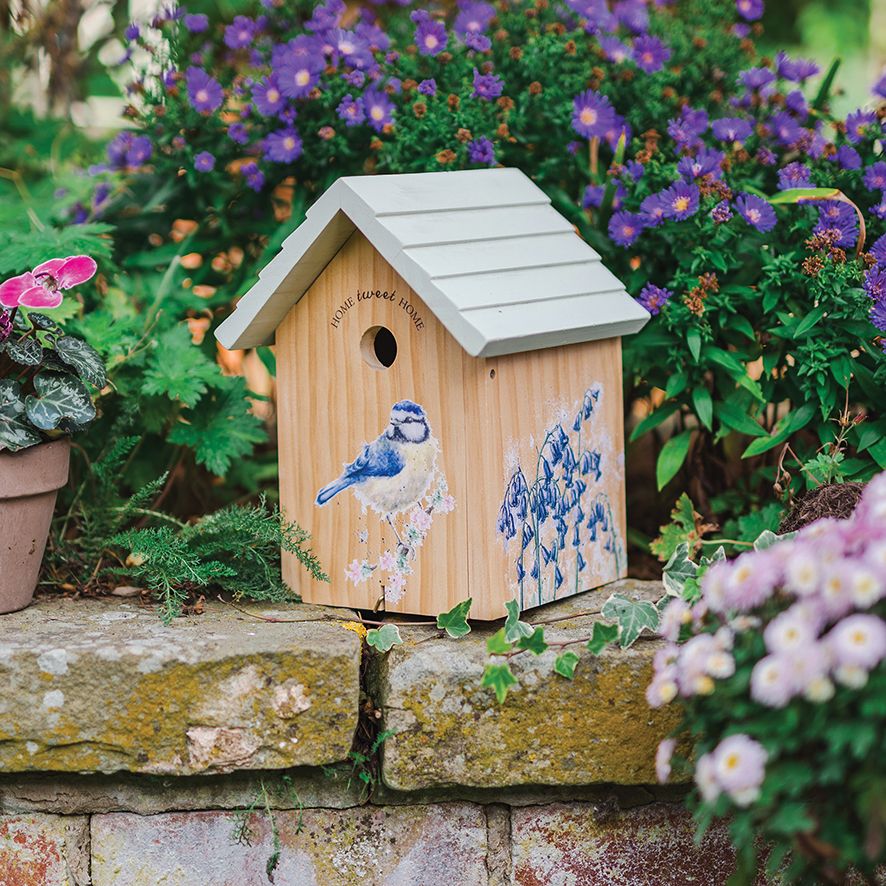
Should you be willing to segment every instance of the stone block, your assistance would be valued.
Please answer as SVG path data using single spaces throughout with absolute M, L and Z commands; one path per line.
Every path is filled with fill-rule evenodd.
M 706 835 L 700 847 L 693 842 L 694 825 L 689 814 L 682 805 L 656 804 L 624 812 L 578 803 L 513 809 L 511 827 L 514 886 L 706 886 L 725 883 L 735 867 L 735 855 L 725 827 L 716 825 Z
M 611 649 L 596 658 L 585 650 L 572 682 L 553 674 L 554 650 L 537 657 L 528 652 L 510 661 L 520 686 L 513 688 L 502 706 L 480 682 L 487 661 L 486 640 L 499 624 L 473 632 L 462 640 L 437 639 L 432 628 L 400 628 L 405 642 L 378 660 L 373 678 L 375 697 L 383 711 L 385 728 L 396 732 L 383 746 L 383 777 L 387 787 L 404 792 L 445 786 L 502 787 L 521 785 L 588 785 L 604 783 L 631 785 L 654 783 L 654 755 L 658 742 L 677 724 L 677 710 L 651 710 L 643 697 L 652 672 L 652 658 L 662 641 L 643 637 L 629 650 Z M 615 591 L 637 599 L 655 600 L 662 595 L 660 583 L 624 581 L 535 610 L 523 616 L 529 623 L 558 618 L 544 629 L 548 640 L 564 640 L 588 635 L 604 601 Z
M 484 808 L 467 803 L 433 806 L 280 812 L 274 814 L 281 852 L 273 876 L 273 883 L 291 886 L 487 886 L 487 829 Z M 264 813 L 251 817 L 249 846 L 233 839 L 238 820 L 227 812 L 196 812 L 145 816 L 122 813 L 92 817 L 92 886 L 240 886 L 261 886 L 268 883 L 267 866 L 274 849 L 271 823 Z
M 243 608 L 260 616 L 290 620 L 270 623 L 220 603 L 208 603 L 205 614 L 163 625 L 155 613 L 134 603 L 51 599 L 4 618 L 0 654 L 0 680 L 5 688 L 0 703 L 0 771 L 135 772 L 178 775 L 326 764 L 346 758 L 356 726 L 359 694 L 360 639 L 337 622 L 349 613 L 302 605 L 258 605 Z
M 0 886 L 85 886 L 89 881 L 89 837 L 88 820 L 85 816 L 36 815 L 0 816 Z

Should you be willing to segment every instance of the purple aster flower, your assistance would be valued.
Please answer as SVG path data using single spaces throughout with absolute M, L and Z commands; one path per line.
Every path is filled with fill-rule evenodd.
M 861 155 L 855 149 L 847 145 L 841 145 L 836 152 L 835 158 L 842 169 L 849 170 L 861 169 L 862 163 Z
M 758 92 L 774 82 L 776 78 L 774 73 L 766 67 L 758 67 L 742 71 L 739 75 L 739 81 L 749 90 Z
M 788 110 L 801 119 L 806 119 L 809 112 L 809 107 L 806 99 L 802 92 L 798 90 L 794 90 L 785 96 L 785 104 Z
M 186 85 L 190 102 L 193 108 L 202 114 L 208 114 L 218 109 L 222 104 L 224 95 L 221 85 L 203 69 L 190 66 L 185 73 Z
M 695 110 L 685 106 L 681 111 L 679 118 L 668 121 L 668 133 L 674 140 L 678 148 L 685 149 L 693 149 L 701 147 L 703 143 L 699 137 L 707 130 L 709 123 L 708 114 L 703 110 Z
M 881 98 L 886 98 L 886 74 L 883 74 L 872 88 L 872 94 Z
M 670 50 L 663 42 L 656 37 L 648 35 L 644 35 L 636 38 L 633 43 L 632 56 L 638 67 L 645 72 L 650 74 L 660 71 L 671 55 Z
M 648 196 L 641 202 L 640 211 L 644 218 L 645 227 L 656 227 L 662 223 L 666 216 L 667 205 L 666 200 L 662 193 L 655 193 Z
M 699 207 L 700 193 L 698 186 L 680 181 L 679 180 L 659 194 L 665 206 L 663 217 L 680 221 L 686 220 L 697 212 Z
M 387 79 L 385 92 L 396 94 L 400 94 L 402 91 L 402 80 L 397 77 L 391 77 Z
M 808 167 L 801 163 L 796 161 L 786 165 L 786 166 L 778 171 L 778 190 L 785 190 L 812 187 L 811 172 Z
M 645 3 L 640 0 L 620 0 L 613 6 L 613 12 L 618 22 L 634 34 L 645 34 L 649 27 L 649 14 Z
M 608 229 L 609 236 L 617 245 L 625 247 L 629 246 L 639 237 L 644 227 L 644 220 L 641 215 L 624 211 L 620 211 L 613 214 L 609 222 Z
M 610 127 L 614 125 L 616 115 L 608 97 L 589 89 L 576 96 L 573 101 L 572 128 L 587 139 L 603 136 Z
M 869 316 L 870 322 L 881 332 L 886 332 L 886 299 L 882 299 L 875 302 L 871 309 Z
M 283 56 L 274 70 L 274 75 L 280 91 L 286 97 L 295 99 L 307 97 L 319 80 L 319 74 L 323 67 L 323 62 L 320 57 L 298 52 L 292 52 Z
M 228 137 L 237 144 L 242 145 L 246 144 L 249 139 L 248 131 L 245 125 L 241 123 L 234 123 L 229 126 L 227 130 Z
M 731 31 L 732 35 L 738 39 L 745 39 L 750 35 L 751 29 L 749 25 L 745 23 L 735 23 L 732 27 Z
M 472 2 L 472 0 L 463 0 L 459 4 L 459 10 L 453 25 L 454 31 L 461 36 L 472 34 L 479 34 L 486 31 L 495 15 L 495 8 L 486 2 Z
M 599 45 L 603 52 L 606 59 L 617 64 L 626 61 L 630 56 L 630 50 L 623 42 L 616 37 L 612 36 L 604 36 L 599 39 Z
M 411 13 L 410 18 L 416 25 L 414 38 L 420 54 L 427 56 L 435 56 L 447 48 L 448 37 L 445 26 L 442 22 L 434 20 L 426 10 L 419 9 Z
M 283 106 L 284 98 L 274 77 L 270 75 L 267 80 L 259 81 L 253 85 L 252 92 L 253 103 L 260 114 L 267 117 L 276 115 Z
M 135 136 L 132 139 L 126 152 L 126 165 L 131 166 L 139 166 L 145 164 L 152 156 L 153 147 L 149 138 L 145 136 Z
M 780 144 L 787 147 L 793 145 L 800 139 L 805 131 L 790 114 L 785 112 L 779 112 L 771 117 L 768 122 L 769 127 Z
M 869 135 L 875 134 L 875 129 L 877 122 L 877 116 L 875 112 L 859 109 L 847 115 L 846 122 L 846 136 L 849 141 L 856 144 Z
M 248 187 L 256 192 L 261 191 L 265 183 L 265 176 L 254 161 L 250 161 L 241 166 L 241 171 L 245 178 Z
M 419 93 L 431 97 L 435 96 L 437 92 L 437 86 L 435 80 L 432 78 L 423 80 L 419 83 L 417 89 Z
M 358 88 L 362 88 L 365 84 L 366 80 L 366 74 L 360 70 L 353 70 L 342 75 L 342 79 L 350 86 Z
M 378 132 L 382 132 L 385 126 L 393 122 L 394 106 L 386 93 L 367 89 L 363 96 L 363 104 L 367 121 L 371 127 Z
M 216 159 L 214 155 L 207 151 L 203 151 L 194 156 L 194 169 L 199 172 L 210 172 L 215 168 Z
M 605 193 L 605 185 L 587 185 L 583 193 L 582 204 L 584 209 L 593 208 L 597 208 L 601 206 Z
M 886 162 L 881 161 L 877 161 L 865 170 L 863 180 L 866 187 L 870 190 L 886 191 Z
M 790 59 L 784 51 L 777 53 L 776 69 L 778 76 L 786 80 L 797 82 L 802 82 L 818 74 L 820 70 L 819 66 L 811 60 L 801 59 Z
M 239 49 L 249 46 L 252 42 L 257 31 L 256 24 L 252 19 L 246 16 L 239 15 L 234 17 L 233 22 L 226 27 L 224 34 L 224 41 L 227 47 L 231 49 Z
M 774 208 L 764 199 L 753 194 L 741 193 L 735 202 L 736 209 L 745 221 L 757 230 L 764 233 L 773 229 L 778 221 Z
M 138 39 L 140 35 L 140 29 L 138 25 L 134 23 L 130 23 L 124 31 L 124 38 L 128 41 L 133 41 Z
M 763 0 L 736 0 L 736 9 L 739 15 L 747 21 L 756 21 L 762 17 L 764 10 L 764 4 Z
M 471 32 L 463 36 L 463 40 L 466 47 L 476 52 L 486 52 L 491 49 L 491 41 L 489 37 L 484 34 L 480 34 Z
M 842 247 L 848 247 L 856 244 L 858 235 L 857 217 L 853 207 L 841 201 L 825 201 L 818 204 L 819 219 L 814 229 L 814 233 L 822 233 L 826 231 L 837 232 L 838 236 L 835 244 Z
M 503 91 L 503 81 L 497 76 L 493 74 L 480 74 L 477 68 L 473 68 L 473 88 L 472 97 L 490 101 L 499 97 Z
M 864 277 L 863 287 L 868 296 L 875 301 L 886 301 L 886 269 L 880 266 L 877 266 L 866 271 Z
M 886 264 L 886 234 L 885 234 L 878 238 L 870 248 L 869 251 L 879 263 L 882 263 Z
M 384 51 L 388 49 L 390 45 L 390 39 L 384 30 L 378 23 L 366 20 L 363 20 L 356 25 L 355 31 L 359 37 L 367 43 L 372 51 Z M 370 13 L 364 8 L 363 12 L 368 15 Z
M 718 224 L 723 224 L 729 221 L 733 216 L 729 201 L 724 199 L 719 202 L 710 212 L 710 216 L 713 221 Z
M 635 160 L 628 160 L 625 165 L 626 173 L 635 181 L 639 181 L 642 177 L 645 171 L 645 168 L 643 164 Z
M 767 166 L 774 166 L 776 163 L 778 158 L 771 150 L 765 147 L 759 147 L 755 155 L 755 159 L 762 165 Z
M 723 118 L 713 121 L 712 126 L 713 135 L 717 140 L 727 142 L 743 142 L 752 135 L 753 129 L 750 121 L 744 118 L 732 117 L 734 118 Z
M 290 163 L 296 160 L 302 153 L 302 142 L 297 132 L 293 127 L 271 133 L 264 139 L 264 157 L 271 161 L 281 163 Z
M 468 158 L 471 163 L 484 164 L 482 165 L 494 166 L 496 161 L 494 145 L 491 140 L 486 137 L 481 137 L 469 142 L 467 146 Z
M 208 16 L 202 13 L 195 14 L 186 14 L 183 19 L 184 26 L 190 33 L 202 33 L 208 30 L 209 24 Z
M 334 60 L 342 59 L 352 67 L 360 69 L 371 67 L 375 62 L 371 49 L 367 41 L 359 36 L 356 32 L 343 30 L 339 30 L 333 42 L 333 56 Z
M 337 114 L 340 119 L 344 120 L 348 128 L 365 122 L 365 113 L 363 99 L 359 97 L 355 99 L 351 94 L 346 94 L 342 99 L 337 108 Z
M 682 157 L 677 166 L 677 170 L 687 182 L 709 174 L 718 180 L 722 175 L 721 165 L 724 159 L 724 154 L 717 150 L 705 147 L 700 150 L 694 157 L 690 156 Z
M 647 283 L 643 288 L 636 300 L 644 308 L 653 316 L 658 315 L 663 307 L 673 296 L 673 292 L 666 288 L 660 287 L 651 283 Z
M 871 207 L 870 212 L 879 219 L 886 220 L 886 193 L 881 198 L 881 202 Z

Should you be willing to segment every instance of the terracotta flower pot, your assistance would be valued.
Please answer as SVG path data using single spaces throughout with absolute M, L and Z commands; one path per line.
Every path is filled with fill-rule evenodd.
M 30 603 L 36 588 L 58 491 L 68 480 L 70 447 L 67 439 L 42 444 L 13 453 L 6 451 L 0 452 L 0 614 L 22 609 Z

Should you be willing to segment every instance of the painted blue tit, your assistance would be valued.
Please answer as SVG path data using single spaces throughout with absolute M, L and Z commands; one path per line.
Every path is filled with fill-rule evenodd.
M 345 467 L 340 477 L 322 488 L 316 498 L 316 505 L 323 506 L 343 490 L 350 488 L 360 502 L 390 521 L 391 516 L 408 509 L 418 503 L 426 494 L 435 472 L 439 445 L 432 435 L 424 409 L 410 400 L 402 400 L 393 405 L 388 426 L 376 440 L 365 445 L 359 456 Z

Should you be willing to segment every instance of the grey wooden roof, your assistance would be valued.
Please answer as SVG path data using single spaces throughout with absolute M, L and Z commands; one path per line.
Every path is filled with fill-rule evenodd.
M 233 314 L 216 330 L 216 337 L 227 349 L 253 347 L 273 341 L 275 329 L 356 229 L 360 230 L 471 356 L 492 356 L 636 333 L 650 317 L 564 217 L 553 209 L 545 193 L 518 169 L 499 169 L 340 178 L 308 211 L 306 219 L 284 242 L 277 256 L 260 272 L 259 280 L 240 300 Z

